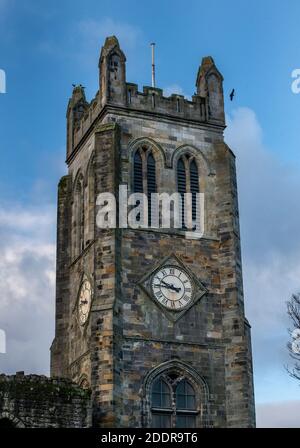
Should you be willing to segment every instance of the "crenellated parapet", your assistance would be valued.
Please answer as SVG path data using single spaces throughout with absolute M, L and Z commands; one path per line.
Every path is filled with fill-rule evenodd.
M 115 35 L 107 38 L 101 50 L 99 61 L 99 90 L 94 98 L 90 103 L 86 101 L 83 88 L 79 86 L 74 88 L 72 97 L 69 102 L 67 115 L 68 129 L 67 159 L 94 125 L 105 116 L 105 112 L 110 112 L 113 107 L 114 112 L 137 114 L 150 117 L 154 115 L 156 119 L 161 116 L 163 120 L 170 119 L 189 121 L 200 125 L 204 123 L 210 125 L 224 128 L 225 124 L 223 89 L 223 78 L 211 57 L 204 57 L 198 71 L 196 82 L 196 92 L 190 100 L 179 94 L 173 94 L 168 97 L 164 96 L 163 89 L 145 86 L 140 93 L 137 84 L 126 82 L 126 58 Z

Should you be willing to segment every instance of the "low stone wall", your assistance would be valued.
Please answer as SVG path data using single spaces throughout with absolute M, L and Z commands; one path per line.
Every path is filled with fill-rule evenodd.
M 26 427 L 40 427 L 44 428 L 49 427 L 57 428 L 62 427 L 66 428 L 69 427 L 78 428 L 91 426 L 91 407 L 90 392 L 83 389 L 69 380 L 58 378 L 49 378 L 45 376 L 33 375 L 25 375 L 21 372 L 11 376 L 0 374 L 0 428 L 5 426 Z

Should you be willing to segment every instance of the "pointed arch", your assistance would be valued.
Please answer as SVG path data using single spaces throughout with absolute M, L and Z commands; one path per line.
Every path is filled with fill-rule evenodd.
M 177 188 L 178 192 L 181 196 L 181 219 L 182 225 L 183 227 L 184 219 L 184 212 L 185 214 L 184 205 L 184 194 L 186 193 L 187 189 L 187 180 L 186 176 L 187 172 L 186 167 L 184 161 L 182 157 L 180 157 L 177 163 Z
M 131 191 L 138 193 L 145 193 L 148 200 L 148 225 L 151 226 L 151 195 L 159 190 L 161 174 L 166 162 L 164 151 L 153 139 L 147 138 L 138 138 L 129 144 L 128 150 L 130 159 L 132 160 L 131 166 L 133 166 L 131 173 Z M 156 217 L 154 217 L 154 221 L 156 221 Z
M 168 427 L 210 427 L 209 404 L 209 391 L 206 381 L 189 365 L 179 360 L 170 360 L 159 365 L 151 370 L 145 377 L 142 391 L 143 399 L 143 417 L 142 426 L 147 427 L 155 426 Z M 170 393 L 170 400 L 168 401 L 168 393 Z
M 142 193 L 143 191 L 143 163 L 142 156 L 139 150 L 136 150 L 134 156 L 133 161 L 134 159 L 133 166 L 134 164 L 133 181 L 133 191 L 136 193 Z
M 148 224 L 150 227 L 151 223 L 151 216 L 152 194 L 157 192 L 156 173 L 156 164 L 152 151 L 148 152 L 148 153 L 146 165 L 147 173 L 147 186 L 148 208 Z
M 181 145 L 174 152 L 171 160 L 173 169 L 177 172 L 178 165 L 180 158 L 184 161 L 186 172 L 186 192 L 192 193 L 192 218 L 195 219 L 200 220 L 200 216 L 196 215 L 201 211 L 197 209 L 195 198 L 196 199 L 196 193 L 204 193 L 204 228 L 205 236 L 215 237 L 215 216 L 211 212 L 215 208 L 211 205 L 215 202 L 215 173 L 205 154 L 198 148 L 192 145 Z M 177 188 L 178 192 L 182 193 L 178 180 L 178 172 L 177 174 Z M 208 212 L 208 205 L 210 208 L 210 214 Z M 184 217 L 184 212 L 182 214 Z
M 131 158 L 134 157 L 135 152 L 138 148 L 143 147 L 151 148 L 152 152 L 152 153 L 157 164 L 159 164 L 162 168 L 166 167 L 166 155 L 161 145 L 153 139 L 148 137 L 141 137 L 136 139 L 129 143 L 128 148 L 129 155 Z
M 195 220 L 197 216 L 196 217 L 197 212 L 196 205 L 196 196 L 198 192 L 199 194 L 199 181 L 198 166 L 194 158 L 192 159 L 191 159 L 189 168 L 190 170 L 190 191 L 192 195 L 192 219 Z
M 172 156 L 171 161 L 171 166 L 175 169 L 178 161 L 181 156 L 187 154 L 194 157 L 197 164 L 198 169 L 200 177 L 205 177 L 212 174 L 212 170 L 208 161 L 206 157 L 200 149 L 195 146 L 191 145 L 182 145 L 177 147 Z
M 9 412 L 5 411 L 1 413 L 0 414 L 0 428 L 25 428 L 25 425 L 22 420 L 16 417 L 12 414 Z

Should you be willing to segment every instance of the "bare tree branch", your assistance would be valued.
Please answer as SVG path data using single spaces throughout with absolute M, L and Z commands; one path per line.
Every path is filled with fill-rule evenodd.
M 290 328 L 289 331 L 290 337 L 293 338 L 293 332 L 296 328 L 300 330 L 300 293 L 296 293 L 298 294 L 293 294 L 289 301 L 287 301 L 287 311 L 290 318 L 293 326 L 292 331 Z M 290 356 L 294 361 L 294 365 L 292 369 L 286 367 L 287 372 L 295 379 L 300 380 L 300 354 L 295 350 L 292 342 L 288 342 L 287 346 Z

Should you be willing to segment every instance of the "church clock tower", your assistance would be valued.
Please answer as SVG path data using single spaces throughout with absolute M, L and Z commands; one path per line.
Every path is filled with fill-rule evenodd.
M 211 57 L 203 57 L 196 81 L 196 92 L 191 101 L 176 93 L 166 98 L 160 88 L 146 87 L 140 93 L 136 84 L 126 82 L 126 60 L 116 37 L 106 38 L 99 60 L 100 84 L 96 97 L 88 104 L 82 86 L 75 87 L 67 109 L 67 155 L 68 175 L 61 179 L 58 189 L 56 313 L 56 329 L 51 351 L 51 375 L 69 378 L 92 391 L 93 423 L 95 427 L 159 427 L 163 428 L 224 427 L 253 427 L 255 423 L 250 328 L 244 314 L 244 307 L 235 160 L 235 156 L 224 142 L 223 133 L 225 126 L 222 78 Z M 186 238 L 185 229 L 165 228 L 100 228 L 96 225 L 97 207 L 96 201 L 99 194 L 109 192 L 118 197 L 119 185 L 126 185 L 129 192 L 145 193 L 150 200 L 151 193 L 204 193 L 204 233 L 201 239 Z

